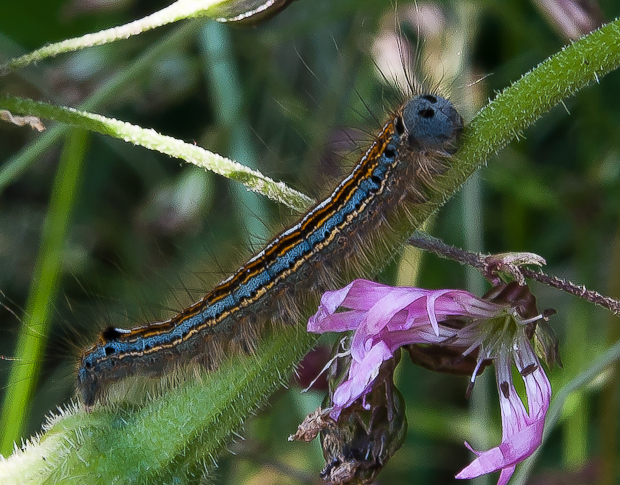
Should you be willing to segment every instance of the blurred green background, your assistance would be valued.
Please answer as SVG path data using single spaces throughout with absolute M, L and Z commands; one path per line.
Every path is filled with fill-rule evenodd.
M 471 118 L 486 100 L 559 49 L 574 35 L 563 15 L 542 13 L 556 2 L 494 1 L 401 2 L 369 0 L 299 0 L 273 19 L 256 26 L 233 26 L 198 19 L 164 27 L 128 40 L 57 57 L 0 79 L 0 92 L 74 107 L 102 91 L 108 80 L 125 74 L 126 79 L 103 97 L 93 111 L 156 130 L 240 161 L 317 198 L 341 177 L 402 95 L 379 74 L 377 67 L 389 78 L 400 66 L 400 55 L 418 58 L 416 76 L 448 94 L 466 118 Z M 77 355 L 105 325 L 128 326 L 166 316 L 197 298 L 271 236 L 297 219 L 297 215 L 223 178 L 147 150 L 98 135 L 76 136 L 77 151 L 86 150 L 75 188 L 75 199 L 61 249 L 57 290 L 51 292 L 50 331 L 25 438 L 39 431 L 45 415 L 73 396 Z M 532 251 L 548 259 L 546 271 L 620 298 L 620 75 L 616 71 L 555 109 L 494 158 L 429 224 L 428 231 L 452 244 L 484 252 Z M 406 443 L 378 478 L 379 483 L 459 483 L 452 477 L 471 460 L 463 441 L 480 450 L 499 443 L 500 422 L 493 376 L 479 382 L 470 402 L 464 396 L 468 379 L 436 374 L 414 367 L 403 357 L 397 382 L 408 403 L 409 432 Z M 27 156 L 39 133 L 1 122 L 0 137 L 0 356 L 14 357 L 18 332 L 39 333 L 38 322 L 22 321 L 64 139 L 36 155 L 19 174 L 6 169 Z M 546 444 L 528 483 L 618 483 L 618 390 L 612 368 L 568 401 L 561 421 Z M 278 392 L 221 459 L 215 478 L 218 483 L 275 484 L 320 483 L 321 455 L 319 446 L 286 442 L 300 421 L 322 401 L 320 390 L 300 395 L 300 386 L 292 382 L 291 389 Z M 0 61 L 27 52 L 46 43 L 128 22 L 166 6 L 161 0 L 54 0 L 45 2 L 2 2 L 0 9 Z M 559 310 L 553 321 L 565 367 L 549 373 L 555 391 L 571 380 L 620 335 L 617 318 L 557 291 L 533 285 L 540 307 Z M 485 291 L 485 282 L 459 265 L 409 250 L 381 275 L 384 282 Z M 620 4 L 600 0 L 598 11 L 591 2 L 576 32 L 620 14 Z M 0 359 L 0 394 L 4 395 L 10 367 L 21 363 Z M 303 379 L 322 366 L 309 360 Z

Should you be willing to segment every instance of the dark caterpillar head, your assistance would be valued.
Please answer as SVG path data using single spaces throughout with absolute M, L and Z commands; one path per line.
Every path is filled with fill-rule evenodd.
M 431 150 L 435 149 L 449 152 L 456 147 L 456 143 L 463 129 L 463 119 L 450 101 L 440 96 L 429 94 L 424 94 L 414 97 L 405 104 L 401 113 L 402 122 L 405 128 L 405 134 L 407 143 L 411 148 Z

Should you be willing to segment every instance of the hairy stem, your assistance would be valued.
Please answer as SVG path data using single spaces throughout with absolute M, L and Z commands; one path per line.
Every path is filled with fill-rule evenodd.
M 420 231 L 416 231 L 409 239 L 408 243 L 416 247 L 433 253 L 441 257 L 474 267 L 482 272 L 484 277 L 489 271 L 489 256 L 470 252 L 461 249 L 447 244 L 440 240 Z M 518 270 L 524 278 L 528 278 L 586 300 L 607 309 L 616 315 L 620 314 L 620 301 L 600 294 L 595 291 L 588 290 L 584 286 L 578 285 L 552 275 L 548 275 L 543 272 L 519 266 Z

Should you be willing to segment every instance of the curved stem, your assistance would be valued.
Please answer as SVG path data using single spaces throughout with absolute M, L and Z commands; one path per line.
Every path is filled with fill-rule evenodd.
M 114 119 L 82 111 L 21 98 L 8 96 L 0 100 L 0 107 L 10 111 L 14 114 L 23 114 L 50 119 L 111 136 L 184 160 L 244 184 L 248 189 L 257 192 L 301 212 L 313 201 L 303 194 L 287 187 L 284 183 L 276 182 L 257 171 L 195 145 L 189 144 L 174 138 L 160 134 L 151 129 L 147 129 Z
M 65 53 L 76 51 L 84 48 L 101 45 L 124 39 L 182 19 L 204 16 L 209 16 L 213 8 L 227 0 L 178 0 L 167 7 L 143 18 L 123 25 L 78 37 L 47 45 L 30 53 L 20 56 L 0 65 L 0 76 L 13 70 L 20 69 L 33 63 Z

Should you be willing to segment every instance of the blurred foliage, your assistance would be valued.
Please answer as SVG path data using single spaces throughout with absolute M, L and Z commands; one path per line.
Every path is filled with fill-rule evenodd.
M 399 97 L 377 72 L 373 50 L 382 34 L 394 27 L 394 2 L 369 0 L 299 0 L 273 19 L 256 27 L 235 27 L 201 21 L 145 71 L 112 94 L 95 111 L 198 144 L 252 166 L 317 198 L 342 175 Z M 246 198 L 235 183 L 121 141 L 93 135 L 90 140 L 71 224 L 65 242 L 60 297 L 54 301 L 53 327 L 26 435 L 38 432 L 46 412 L 73 396 L 76 355 L 105 325 L 126 326 L 167 315 L 197 298 L 268 237 L 295 220 L 298 215 L 263 199 Z M 477 204 L 466 204 L 457 196 L 438 215 L 430 232 L 452 244 L 469 246 L 464 225 L 474 225 L 480 246 L 469 248 L 488 252 L 533 251 L 548 259 L 547 271 L 620 298 L 620 233 L 617 228 L 620 204 L 620 75 L 616 72 L 556 108 L 497 156 L 480 175 Z M 398 2 L 398 21 L 422 61 L 431 60 L 440 73 L 449 72 L 456 58 L 463 69 L 453 81 L 445 74 L 444 85 L 466 117 L 512 81 L 561 48 L 565 41 L 531 3 L 524 0 L 502 2 L 453 0 L 432 4 L 419 3 L 421 26 L 408 22 L 408 3 Z M 454 474 L 470 461 L 463 440 L 481 448 L 474 434 L 488 426 L 493 444 L 499 440 L 499 410 L 491 396 L 489 417 L 476 415 L 464 398 L 467 379 L 434 374 L 402 361 L 397 378 L 408 405 L 409 432 L 404 446 L 377 480 L 381 483 L 455 483 Z M 27 298 L 61 146 L 57 143 L 0 193 L 0 289 L 2 293 L 0 356 L 14 356 L 16 335 L 21 330 L 20 311 Z M 302 395 L 294 383 L 292 389 L 275 394 L 269 407 L 247 425 L 243 438 L 229 447 L 233 454 L 222 457 L 216 480 L 221 483 L 318 483 L 322 460 L 318 446 L 286 442 L 286 438 L 322 399 L 322 391 Z M 602 376 L 568 404 L 562 424 L 546 443 L 530 483 L 598 483 L 603 469 L 616 483 L 618 393 L 610 373 Z M 144 51 L 184 25 L 173 25 L 121 42 L 66 55 L 0 78 L 0 94 L 7 93 L 74 107 L 96 92 L 109 77 L 128 69 Z M 0 62 L 52 41 L 125 23 L 164 6 L 163 1 L 127 0 L 122 1 L 56 0 L 29 6 L 29 2 L 4 2 L 0 8 Z M 559 336 L 565 369 L 551 372 L 553 387 L 560 388 L 619 335 L 617 318 L 549 289 L 534 285 L 540 308 L 555 307 L 559 313 L 551 322 Z M 465 270 L 454 263 L 425 256 L 416 283 L 429 288 L 465 286 Z M 0 126 L 0 163 L 11 158 L 40 135 L 5 123 Z M 393 283 L 396 273 L 414 264 L 406 261 L 390 266 L 383 279 Z M 620 13 L 613 1 L 600 1 L 604 17 L 610 20 Z M 457 33 L 466 38 L 465 50 L 451 51 L 450 34 Z M 4 393 L 10 362 L 0 361 L 0 391 Z M 431 21 L 439 21 L 438 34 L 429 34 Z M 441 54 L 429 52 L 437 40 Z

